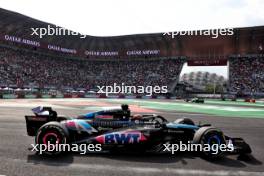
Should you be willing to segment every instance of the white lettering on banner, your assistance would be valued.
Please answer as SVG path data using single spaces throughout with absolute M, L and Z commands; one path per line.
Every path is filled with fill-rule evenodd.
M 21 43 L 21 38 L 13 36 L 5 35 L 5 40 L 14 42 Z
M 41 46 L 41 43 L 36 41 L 22 38 L 14 36 L 6 35 L 5 34 L 4 39 L 7 41 L 9 41 L 23 44 L 39 47 Z M 76 54 L 77 52 L 77 50 L 73 49 L 65 48 L 58 46 L 52 45 L 48 45 L 48 48 L 49 50 L 53 50 L 65 53 Z
M 117 51 L 85 51 L 85 55 L 90 56 L 118 56 L 119 54 L 119 52 Z M 160 52 L 160 50 L 133 50 L 132 51 L 128 51 L 127 50 L 126 55 L 130 56 L 133 55 L 158 55 Z
M 134 50 L 132 51 L 127 51 L 126 54 L 129 55 L 158 55 L 160 52 L 160 50 Z
M 40 47 L 41 45 L 41 43 L 37 41 L 26 39 L 14 36 L 9 35 L 5 35 L 4 38 L 4 40 L 14 42 L 28 45 L 33 46 Z M 130 50 L 125 52 L 127 56 L 136 56 L 153 55 L 158 55 L 160 54 L 160 50 L 149 50 L 145 49 L 147 50 Z M 119 51 L 89 51 L 87 50 L 83 53 L 87 56 L 117 56 L 119 55 Z M 64 48 L 59 46 L 48 44 L 47 47 L 47 49 L 60 52 L 72 54 L 77 54 L 77 50 L 76 49 Z
M 40 42 L 35 41 L 21 38 L 20 37 L 5 35 L 5 37 L 4 37 L 6 41 L 16 42 L 17 43 L 21 43 L 34 46 L 39 47 L 40 47 Z
M 52 45 L 48 45 L 48 49 L 62 52 L 67 53 L 75 54 L 78 52 L 74 49 L 62 48 L 63 47 Z
M 85 51 L 85 55 L 90 56 L 118 56 L 119 54 L 119 52 L 117 51 Z

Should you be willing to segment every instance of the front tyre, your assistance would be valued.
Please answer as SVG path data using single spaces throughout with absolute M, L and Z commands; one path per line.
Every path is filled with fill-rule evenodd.
M 216 128 L 212 127 L 203 127 L 196 131 L 196 132 L 193 139 L 193 143 L 196 144 L 201 144 L 202 148 L 202 151 L 200 151 L 202 155 L 202 157 L 204 157 L 208 159 L 214 159 L 218 158 L 222 156 L 224 152 L 222 149 L 225 144 L 226 147 L 226 141 L 222 131 Z
M 65 128 L 60 123 L 56 122 L 50 122 L 44 125 L 39 129 L 35 138 L 35 141 L 38 146 L 38 153 L 41 154 L 50 155 L 54 155 L 62 153 L 64 148 L 66 148 L 66 147 L 62 145 L 66 145 L 68 141 L 67 132 Z

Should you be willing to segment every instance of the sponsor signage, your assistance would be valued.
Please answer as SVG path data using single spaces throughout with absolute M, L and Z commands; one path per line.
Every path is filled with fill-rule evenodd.
M 1 35 L 0 33 L 0 39 L 5 41 L 17 43 L 40 48 L 46 49 L 58 52 L 70 54 L 74 54 L 75 55 L 79 53 L 80 54 L 84 56 L 105 57 L 124 56 L 143 56 L 160 55 L 160 50 L 156 49 L 133 50 L 111 51 L 100 51 L 88 50 L 82 51 L 75 49 L 69 48 L 65 48 L 61 46 L 50 44 L 20 37 L 15 36 L 11 35 Z
M 85 55 L 88 56 L 118 56 L 119 54 L 119 52 L 117 51 L 85 51 Z
M 27 39 L 14 36 L 6 35 L 4 35 L 4 40 L 13 42 L 18 43 L 29 45 L 37 47 L 40 47 L 40 42 L 39 42 L 32 40 Z
M 41 43 L 37 41 L 19 37 L 10 35 L 3 35 L 5 36 L 1 36 L 2 40 L 9 41 L 7 42 L 12 42 L 16 43 L 23 44 L 35 47 L 43 48 L 46 49 L 60 52 L 65 53 L 73 54 L 77 54 L 77 50 L 68 48 L 64 48 L 60 46 L 53 45 Z
M 100 143 L 103 144 L 133 144 L 142 142 L 147 140 L 143 134 L 141 132 L 137 131 L 121 131 L 123 132 L 118 132 L 110 133 L 96 137 L 95 140 Z
M 188 60 L 187 62 L 188 66 L 226 66 L 227 64 L 227 59 L 197 59 L 195 60 Z
M 51 45 L 47 45 L 47 47 L 50 51 L 51 50 L 57 51 L 65 53 L 76 54 L 77 52 L 75 49 L 71 49 L 65 48 L 59 46 Z
M 161 50 L 133 50 L 132 51 L 128 51 L 127 50 L 126 55 L 130 56 L 133 55 L 159 55 L 160 51 Z

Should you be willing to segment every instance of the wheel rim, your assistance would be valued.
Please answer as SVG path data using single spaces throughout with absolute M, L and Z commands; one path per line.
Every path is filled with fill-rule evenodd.
M 210 154 L 210 155 L 214 152 L 215 152 L 212 147 L 214 145 L 218 145 L 219 147 L 222 143 L 222 140 L 220 135 L 219 134 L 215 134 L 210 136 L 205 140 L 205 143 L 209 145 L 210 147 L 210 151 L 204 153 Z M 217 152 L 217 153 L 212 156 L 217 156 L 221 154 L 222 153 L 218 147 Z
M 218 135 L 214 135 L 214 136 L 209 137 L 207 141 L 208 144 L 211 145 L 216 144 L 220 145 L 221 144 L 221 140 Z
M 51 144 L 58 144 L 62 141 L 61 140 L 58 134 L 57 134 L 53 132 L 48 132 L 50 133 L 45 134 L 42 139 L 43 143 L 43 144 L 48 145 L 48 143 Z

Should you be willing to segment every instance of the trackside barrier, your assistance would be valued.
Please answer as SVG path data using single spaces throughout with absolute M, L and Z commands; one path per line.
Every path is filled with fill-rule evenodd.
M 252 103 L 256 103 L 256 100 L 254 99 L 247 98 L 243 100 L 246 102 Z
M 65 94 L 64 93 L 63 98 L 72 98 L 72 95 L 70 94 Z
M 74 94 L 70 96 L 72 97 L 70 98 L 78 98 L 80 97 L 76 94 Z
M 171 99 L 171 96 L 167 96 L 164 98 L 168 99 Z
M 37 93 L 36 96 L 36 98 L 42 98 L 42 94 L 41 93 Z
M 25 94 L 17 94 L 17 98 L 20 99 L 24 99 L 25 98 Z
M 26 93 L 25 98 L 30 99 L 32 99 L 37 98 L 37 95 L 31 94 L 27 94 Z
M 57 97 L 54 93 L 53 95 L 52 93 L 51 98 L 57 98 Z
M 118 97 L 119 98 L 125 98 L 127 97 L 123 94 L 119 94 Z
M 151 98 L 153 99 L 157 99 L 157 96 L 156 95 L 152 95 Z
M 57 93 L 56 98 L 63 98 L 63 94 L 58 94 Z
M 78 98 L 85 98 L 85 94 L 78 94 Z
M 95 94 L 93 94 L 89 95 L 91 94 L 85 94 L 85 98 L 97 98 L 99 96 Z
M 3 99 L 16 99 L 17 97 L 17 95 L 13 94 L 4 94 L 3 97 Z
M 108 97 L 104 94 L 99 94 L 98 98 L 106 98 Z
M 73 94 L 69 93 L 59 94 L 43 94 L 40 92 L 36 92 L 38 93 L 28 94 L 19 94 L 21 93 L 13 94 L 0 94 L 0 99 L 20 99 L 24 98 L 28 99 L 32 99 L 39 98 L 37 99 L 44 98 L 107 98 L 134 99 L 177 99 L 181 100 L 183 99 L 178 97 L 172 96 L 165 96 L 167 95 L 161 96 L 154 95 L 150 96 L 145 96 L 137 94 L 133 95 L 124 95 L 126 94 L 112 95 L 107 96 L 104 94 Z M 254 103 L 259 102 L 264 103 L 264 99 L 260 99 L 256 100 L 256 99 L 247 98 L 243 100 L 245 101 L 243 102 Z M 236 100 L 237 99 L 232 99 L 232 101 Z
M 45 94 L 43 95 L 42 93 L 42 98 L 51 98 L 53 96 Z
M 70 98 L 85 98 L 85 94 L 72 94 Z
M 135 99 L 136 97 L 137 96 L 128 95 L 124 98 L 129 99 Z

